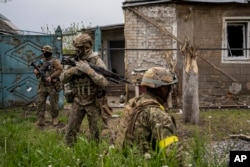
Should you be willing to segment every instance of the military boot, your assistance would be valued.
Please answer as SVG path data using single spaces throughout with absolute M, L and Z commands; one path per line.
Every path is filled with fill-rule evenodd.
M 39 117 L 36 123 L 37 126 L 44 126 L 45 124 L 45 119 L 43 117 Z

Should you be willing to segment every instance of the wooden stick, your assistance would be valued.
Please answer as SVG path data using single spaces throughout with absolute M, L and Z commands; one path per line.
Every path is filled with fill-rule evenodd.
M 250 136 L 249 136 L 242 134 L 236 134 L 234 135 L 230 135 L 231 138 L 238 138 L 243 140 L 250 141 Z

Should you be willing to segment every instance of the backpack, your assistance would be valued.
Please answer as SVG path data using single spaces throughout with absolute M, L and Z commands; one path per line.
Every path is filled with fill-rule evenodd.
M 145 107 L 152 106 L 160 107 L 162 105 L 159 102 L 154 99 L 146 99 L 142 97 L 138 97 L 138 98 L 133 99 L 129 105 L 124 108 L 128 111 L 127 128 L 125 134 L 125 136 L 133 140 L 134 138 L 134 126 L 138 116 L 144 109 Z

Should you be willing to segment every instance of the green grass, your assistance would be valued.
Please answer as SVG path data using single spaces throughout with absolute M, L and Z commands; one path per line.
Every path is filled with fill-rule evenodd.
M 11 109 L 5 110 L 0 110 L 0 166 L 3 167 L 100 167 L 157 167 L 167 166 L 172 167 L 176 166 L 171 158 L 166 158 L 160 153 L 152 154 L 153 159 L 145 159 L 141 154 L 136 154 L 137 150 L 132 149 L 128 150 L 125 157 L 123 150 L 117 147 L 111 148 L 107 141 L 104 140 L 98 144 L 87 140 L 85 134 L 79 134 L 77 144 L 72 148 L 68 148 L 65 144 L 63 135 L 57 133 L 55 128 L 51 128 L 43 129 L 36 127 L 34 123 L 36 119 L 35 113 L 30 113 L 28 117 L 22 109 L 15 108 Z M 178 132 L 186 142 L 185 145 L 188 145 L 188 150 L 189 154 L 187 164 L 191 164 L 194 166 L 211 167 L 225 167 L 227 162 L 223 162 L 218 166 L 218 160 L 214 157 L 209 159 L 209 152 L 206 148 L 207 144 L 218 137 L 220 139 L 227 137 L 231 133 L 241 133 L 250 134 L 249 125 L 250 113 L 246 110 L 233 110 L 221 111 L 205 111 L 200 113 L 200 126 L 182 124 L 181 115 L 175 115 L 177 122 L 177 126 L 180 128 Z M 60 116 L 60 121 L 66 123 L 66 116 Z
M 184 138 L 188 138 L 192 136 L 198 131 L 202 136 L 206 135 L 206 136 L 211 138 L 211 140 L 221 140 L 229 138 L 231 134 L 241 134 L 250 135 L 250 128 L 249 130 L 250 122 L 250 110 L 244 109 L 240 110 L 236 109 L 224 110 L 226 109 L 222 109 L 218 110 L 202 110 L 199 115 L 199 122 L 198 126 L 196 126 L 188 124 L 184 124 L 182 119 L 182 115 L 175 115 L 176 120 L 177 124 L 177 128 L 180 135 Z

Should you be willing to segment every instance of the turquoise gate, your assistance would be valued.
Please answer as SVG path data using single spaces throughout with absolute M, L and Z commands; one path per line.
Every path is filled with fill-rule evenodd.
M 0 108 L 8 107 L 13 106 L 26 105 L 32 102 L 35 102 L 36 98 L 38 85 L 38 81 L 33 72 L 33 67 L 30 65 L 33 60 L 36 64 L 39 59 L 41 54 L 41 48 L 45 45 L 51 45 L 53 48 L 53 55 L 56 57 L 61 59 L 62 55 L 62 32 L 59 26 L 53 35 L 0 35 Z M 62 108 L 63 106 L 63 93 L 61 90 L 59 101 L 59 107 Z

